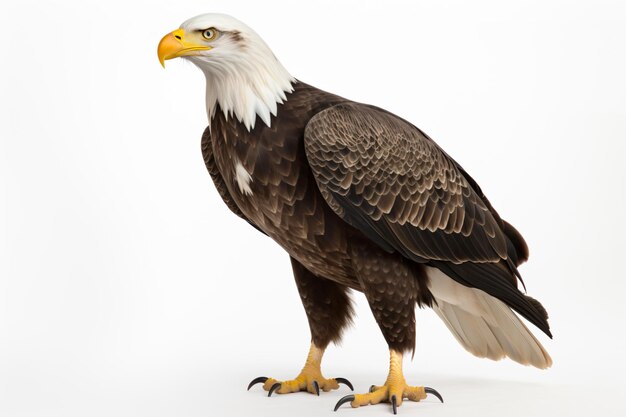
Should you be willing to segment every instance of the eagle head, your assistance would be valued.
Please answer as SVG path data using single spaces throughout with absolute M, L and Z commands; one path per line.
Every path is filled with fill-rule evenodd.
M 277 114 L 277 105 L 287 99 L 285 94 L 293 91 L 292 85 L 295 81 L 278 60 L 267 45 L 257 33 L 239 20 L 224 14 L 210 13 L 194 17 L 181 24 L 179 28 L 164 36 L 159 43 L 157 52 L 160 63 L 164 66 L 166 60 L 180 57 L 189 60 L 204 72 L 207 82 L 207 114 L 211 120 L 218 106 L 227 118 L 233 116 L 250 130 L 254 127 L 257 116 L 270 127 L 271 116 Z

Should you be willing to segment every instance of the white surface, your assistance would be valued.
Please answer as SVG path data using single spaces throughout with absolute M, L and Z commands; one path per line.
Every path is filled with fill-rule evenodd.
M 375 104 L 409 119 L 427 132 L 474 176 L 499 212 L 525 235 L 531 249 L 531 261 L 521 269 L 530 293 L 549 309 L 554 341 L 536 332 L 554 359 L 553 369 L 540 371 L 515 364 L 476 359 L 462 349 L 432 311 L 418 311 L 418 345 L 414 362 L 405 361 L 408 382 L 433 386 L 445 396 L 446 403 L 403 404 L 400 415 L 614 416 L 626 414 L 621 394 L 625 372 L 623 319 L 626 315 L 624 257 L 626 94 L 624 46 L 626 15 L 623 2 L 590 1 L 474 2 L 280 2 L 229 1 L 205 2 L 166 1 L 122 2 L 2 2 L 0 15 L 3 36 L 0 72 L 0 416 L 130 416 L 327 415 L 346 389 L 317 397 L 301 394 L 267 399 L 259 388 L 245 393 L 246 382 L 259 375 L 290 378 L 300 370 L 308 347 L 308 330 L 286 256 L 277 246 L 230 213 L 218 196 L 203 165 L 198 142 L 206 123 L 203 75 L 190 64 L 171 60 L 164 71 L 157 62 L 156 47 L 160 37 L 194 14 L 217 10 L 239 17 L 262 35 L 289 71 L 301 80 L 356 100 Z M 358 318 L 339 349 L 330 347 L 324 367 L 325 375 L 350 377 L 359 392 L 384 379 L 388 362 L 386 347 L 362 295 L 356 295 Z M 390 415 L 388 407 L 342 408 L 341 415 Z

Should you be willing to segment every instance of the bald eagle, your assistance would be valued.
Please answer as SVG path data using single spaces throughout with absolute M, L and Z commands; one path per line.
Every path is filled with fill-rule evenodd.
M 350 384 L 345 378 L 325 378 L 321 372 L 322 355 L 330 342 L 338 342 L 353 313 L 348 292 L 352 290 L 363 292 L 390 350 L 390 370 L 384 385 L 371 387 L 370 392 L 341 398 L 334 410 L 347 401 L 354 407 L 385 402 L 391 403 L 394 413 L 404 399 L 418 401 L 430 394 L 442 398 L 434 388 L 407 385 L 402 372 L 402 355 L 415 349 L 415 305 L 432 308 L 463 347 L 476 356 L 498 360 L 506 356 L 522 364 L 544 369 L 553 363 L 548 353 L 514 311 L 551 337 L 546 311 L 539 302 L 520 291 L 518 266 L 528 258 L 528 248 L 520 232 L 500 217 L 473 178 L 423 131 L 394 114 L 373 106 L 354 102 L 298 81 L 288 73 L 261 38 L 250 27 L 227 15 L 206 14 L 191 18 L 161 40 L 157 49 L 160 62 L 182 56 L 197 66 L 206 75 L 206 106 L 209 124 L 202 136 L 201 146 L 206 166 L 222 199 L 234 213 L 278 243 L 289 254 L 297 287 L 308 319 L 311 335 L 310 351 L 302 371 L 292 380 L 280 381 L 262 376 L 253 380 L 249 387 L 260 382 L 269 395 L 305 391 L 316 394 Z

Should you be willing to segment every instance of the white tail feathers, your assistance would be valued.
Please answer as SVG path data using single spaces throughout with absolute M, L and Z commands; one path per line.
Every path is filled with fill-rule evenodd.
M 464 286 L 455 281 L 436 268 L 426 267 L 429 280 L 429 288 L 436 301 L 432 308 L 444 322 L 452 333 L 462 346 L 475 356 L 498 360 L 508 357 L 524 365 L 531 365 L 541 369 L 549 368 L 552 364 L 552 360 L 541 344 L 512 310 L 505 303 L 481 290 Z

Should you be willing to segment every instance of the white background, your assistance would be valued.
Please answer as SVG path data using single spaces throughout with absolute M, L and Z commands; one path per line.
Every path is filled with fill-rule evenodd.
M 130 416 L 327 415 L 346 389 L 316 397 L 304 393 L 267 398 L 259 386 L 246 393 L 247 382 L 260 374 L 286 379 L 298 373 L 308 348 L 309 332 L 285 252 L 228 211 L 216 193 L 203 164 L 198 143 L 206 123 L 203 75 L 190 64 L 170 60 L 163 71 L 156 58 L 159 38 L 193 15 L 211 11 L 228 12 L 252 26 L 268 43 L 289 71 L 301 80 L 352 99 L 381 106 L 419 125 L 472 174 L 501 214 L 523 232 L 531 248 L 531 261 L 521 269 L 531 295 L 541 300 L 550 312 L 554 341 L 536 332 L 556 361 L 552 369 L 543 372 L 508 361 L 496 362 L 474 358 L 460 347 L 432 311 L 419 310 L 416 359 L 404 361 L 408 383 L 435 386 L 446 398 L 444 406 L 433 400 L 402 405 L 400 415 L 447 416 L 625 415 L 623 398 L 625 293 L 624 254 L 626 99 L 626 9 L 621 1 L 442 2 L 318 1 L 312 2 L 171 1 L 1 2 L 0 19 L 0 416 Z M 386 377 L 387 348 L 361 293 L 354 295 L 359 316 L 340 348 L 330 347 L 323 368 L 326 375 L 350 378 L 360 393 Z M 390 415 L 388 404 L 354 410 L 345 405 L 337 416 Z

